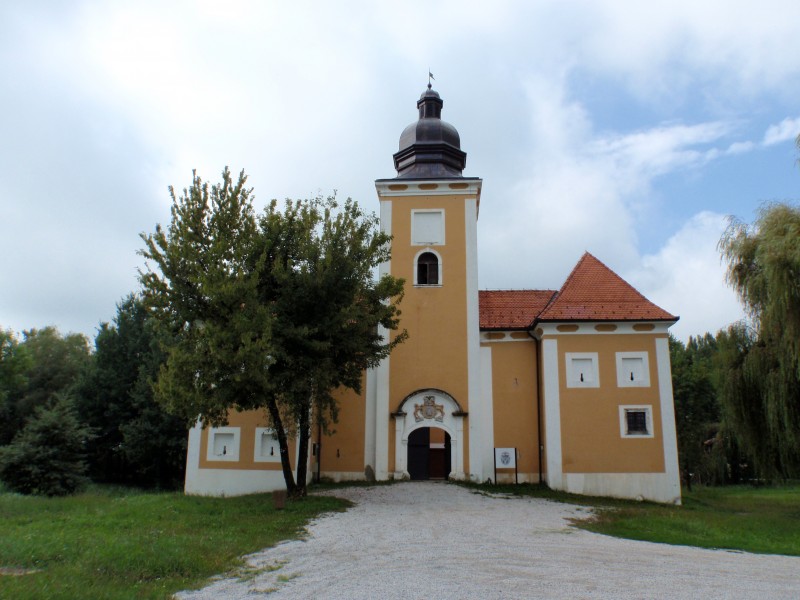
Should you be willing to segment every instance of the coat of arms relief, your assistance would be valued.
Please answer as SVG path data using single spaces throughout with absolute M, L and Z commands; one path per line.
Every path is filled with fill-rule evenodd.
M 416 422 L 420 422 L 424 419 L 433 419 L 438 422 L 442 422 L 444 417 L 444 404 L 435 404 L 435 396 L 423 396 L 423 404 L 414 404 L 414 417 Z

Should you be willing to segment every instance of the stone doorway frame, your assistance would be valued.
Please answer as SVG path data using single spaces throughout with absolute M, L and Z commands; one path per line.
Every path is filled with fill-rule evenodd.
M 468 415 L 451 395 L 439 389 L 429 388 L 415 391 L 404 398 L 392 416 L 395 421 L 395 458 L 394 479 L 409 479 L 408 464 L 408 437 L 413 431 L 425 427 L 438 428 L 444 430 L 450 437 L 451 457 L 451 466 L 450 479 L 463 481 L 466 477 L 464 471 L 464 420 Z

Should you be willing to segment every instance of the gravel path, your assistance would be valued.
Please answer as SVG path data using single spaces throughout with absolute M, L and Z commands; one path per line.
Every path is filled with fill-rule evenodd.
M 335 599 L 588 598 L 638 599 L 643 598 L 800 598 L 800 558 L 701 549 L 616 539 L 569 527 L 567 519 L 585 516 L 588 509 L 536 499 L 487 497 L 458 486 L 431 482 L 410 482 L 396 485 L 336 490 L 335 495 L 352 500 L 357 505 L 346 512 L 324 516 L 310 525 L 307 540 L 288 542 L 248 557 L 249 571 L 236 579 L 220 579 L 202 590 L 178 594 L 180 599 L 325 598 Z

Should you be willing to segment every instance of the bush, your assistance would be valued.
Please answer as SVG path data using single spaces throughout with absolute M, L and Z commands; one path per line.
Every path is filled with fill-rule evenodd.
M 0 448 L 0 478 L 9 490 L 20 493 L 53 496 L 68 495 L 80 489 L 86 482 L 85 441 L 91 437 L 91 431 L 79 422 L 73 411 L 72 402 L 68 397 L 58 397 L 53 407 L 38 407 L 23 429 L 17 434 L 9 445 Z

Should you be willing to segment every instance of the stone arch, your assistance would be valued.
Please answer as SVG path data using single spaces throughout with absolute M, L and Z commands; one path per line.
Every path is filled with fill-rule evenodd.
M 425 427 L 439 428 L 445 431 L 450 437 L 451 454 L 450 459 L 452 479 L 464 479 L 464 419 L 467 415 L 456 400 L 444 390 L 429 388 L 415 391 L 404 398 L 393 415 L 395 422 L 395 462 L 394 475 L 395 479 L 409 479 L 407 462 L 408 452 L 408 437 L 413 431 Z

